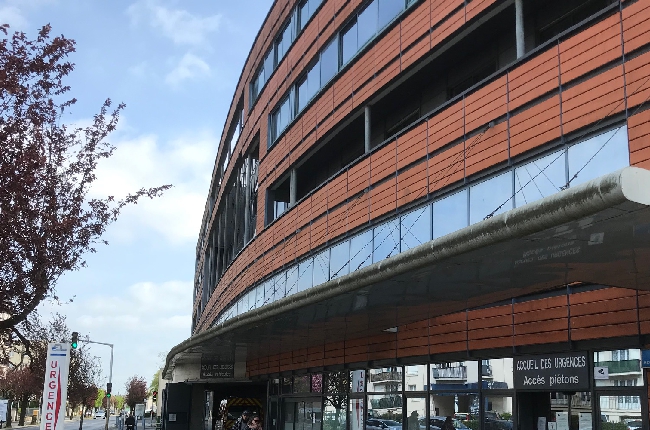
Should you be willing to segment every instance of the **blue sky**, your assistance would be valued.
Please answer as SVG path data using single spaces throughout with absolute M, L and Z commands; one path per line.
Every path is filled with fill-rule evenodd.
M 109 228 L 106 237 L 110 244 L 87 258 L 89 268 L 62 277 L 57 290 L 63 300 L 75 297 L 72 303 L 60 306 L 47 303 L 39 311 L 46 317 L 55 311 L 67 315 L 69 327 L 96 340 L 115 344 L 114 392 L 123 392 L 127 378 L 135 374 L 151 379 L 169 349 L 189 336 L 196 241 L 219 138 L 240 72 L 254 38 L 271 4 L 272 0 L 117 0 L 105 1 L 73 0 L 0 0 L 0 22 L 11 24 L 11 30 L 25 31 L 32 39 L 43 24 L 51 23 L 55 35 L 62 34 L 77 41 L 77 52 L 70 58 L 77 66 L 67 82 L 78 102 L 63 119 L 67 123 L 84 124 L 90 120 L 106 98 L 126 103 L 119 128 L 109 139 L 119 149 L 111 159 L 100 166 L 93 194 L 121 196 L 138 188 L 172 183 L 175 187 L 162 198 L 128 208 L 118 222 Z M 108 348 L 96 346 L 91 351 L 102 359 L 104 383 L 108 376 Z

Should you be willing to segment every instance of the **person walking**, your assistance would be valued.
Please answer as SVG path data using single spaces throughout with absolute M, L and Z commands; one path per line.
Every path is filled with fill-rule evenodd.
M 443 425 L 441 430 L 455 430 L 455 428 L 453 424 L 451 416 L 447 416 L 447 417 Z
M 248 430 L 262 430 L 261 420 L 259 416 L 255 414 L 254 413 L 249 420 L 248 425 Z
M 248 430 L 248 421 L 251 414 L 252 413 L 248 410 L 244 410 L 241 415 L 236 422 L 234 427 L 233 430 Z
M 126 430 L 134 430 L 135 428 L 136 421 L 135 418 L 132 413 L 125 419 L 125 422 Z

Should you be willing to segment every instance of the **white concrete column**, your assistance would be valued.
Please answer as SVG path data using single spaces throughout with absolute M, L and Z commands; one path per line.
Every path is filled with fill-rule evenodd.
M 252 191 L 251 176 L 251 171 L 252 157 L 249 155 L 246 160 L 245 181 L 246 186 L 245 189 L 245 199 L 244 222 L 244 245 L 249 241 L 251 237 L 250 218 L 251 217 L 250 210 L 250 200 Z
M 291 170 L 290 175 L 290 196 L 289 207 L 293 207 L 296 204 L 297 200 L 297 168 L 296 170 L 295 168 Z
M 371 148 L 371 108 L 367 105 L 364 110 L 364 143 L 365 153 L 369 153 Z

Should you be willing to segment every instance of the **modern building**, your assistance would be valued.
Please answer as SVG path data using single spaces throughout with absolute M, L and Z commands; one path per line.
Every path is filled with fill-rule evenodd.
M 163 373 L 169 381 L 162 400 L 165 429 L 212 429 L 223 415 L 232 422 L 250 398 L 256 399 L 267 430 L 437 430 L 449 415 L 473 429 L 648 429 L 648 376 L 641 363 L 650 336 L 650 23 L 650 0 L 275 0 L 255 40 L 233 96 L 216 160 L 196 251 L 196 272 L 190 338 L 170 350 Z

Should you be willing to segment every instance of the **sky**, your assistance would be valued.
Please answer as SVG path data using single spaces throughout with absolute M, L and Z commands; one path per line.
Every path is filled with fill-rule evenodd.
M 123 196 L 140 188 L 171 184 L 175 186 L 161 198 L 140 203 L 125 210 L 117 222 L 109 227 L 104 237 L 110 243 L 86 258 L 88 267 L 64 276 L 58 281 L 57 292 L 64 304 L 44 303 L 38 311 L 46 321 L 55 311 L 66 316 L 69 328 L 95 341 L 114 344 L 113 393 L 124 393 L 126 380 L 133 375 L 143 376 L 149 383 L 170 349 L 190 336 L 195 248 L 215 157 L 224 123 L 240 73 L 253 41 L 271 5 L 273 0 L 0 0 L 0 23 L 9 23 L 12 31 L 24 31 L 32 40 L 43 25 L 50 23 L 54 34 L 76 40 L 76 51 L 70 58 L 76 68 L 66 81 L 78 102 L 62 119 L 67 124 L 87 124 L 106 98 L 127 104 L 117 130 L 107 139 L 118 148 L 115 155 L 98 167 L 98 179 L 92 191 L 93 196 Z M 95 344 L 90 351 L 101 359 L 102 385 L 108 381 L 110 348 Z

